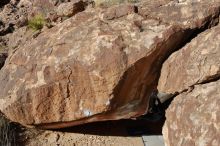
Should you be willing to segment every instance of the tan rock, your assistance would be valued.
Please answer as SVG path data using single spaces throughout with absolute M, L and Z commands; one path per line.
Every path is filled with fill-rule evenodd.
M 12 4 L 12 3 L 8 3 L 10 4 L 5 5 L 2 11 L 0 11 L 0 20 L 4 29 L 4 32 L 1 33 L 1 25 L 0 28 L 0 34 L 1 36 L 7 34 L 7 33 L 11 33 L 15 30 L 13 29 L 19 28 L 23 26 L 27 25 L 28 21 L 28 17 L 29 7 L 24 6 L 24 7 L 19 8 Z
M 220 39 L 220 25 L 219 25 L 207 31 L 198 36 L 189 43 L 185 47 L 171 55 L 168 60 L 164 63 L 162 68 L 161 75 L 158 86 L 158 91 L 166 93 L 171 93 L 180 92 L 196 84 L 207 82 L 216 78 L 220 77 Z
M 109 20 L 102 16 L 109 10 L 101 9 L 89 9 L 76 15 L 51 29 L 46 30 L 35 39 L 23 45 L 19 46 L 15 53 L 8 58 L 5 65 L 0 73 L 0 110 L 9 118 L 24 125 L 34 125 L 43 128 L 59 128 L 97 121 L 113 120 L 137 117 L 147 112 L 150 95 L 154 89 L 155 91 L 161 65 L 167 56 L 179 47 L 198 29 L 213 21 L 219 14 L 218 5 L 207 5 L 207 7 L 195 7 L 199 15 L 202 12 L 207 12 L 205 16 L 198 19 L 192 16 L 190 24 L 183 27 L 173 23 L 169 24 L 154 18 L 146 18 L 136 13 L 130 13 L 127 8 L 121 17 Z M 213 19 L 206 19 L 206 16 L 210 17 L 213 16 Z M 185 18 L 179 17 L 181 22 Z M 213 11 L 205 11 L 209 9 Z M 205 23 L 198 23 L 201 21 Z
M 180 50 L 172 54 L 163 65 L 158 85 L 159 92 L 168 93 L 181 93 L 175 97 L 171 104 L 166 112 L 166 122 L 163 128 L 163 134 L 167 146 L 174 146 L 172 145 L 183 146 L 187 145 L 194 146 L 210 146 L 208 145 L 216 146 L 220 145 L 220 121 L 219 117 L 220 109 L 218 105 L 220 104 L 220 58 L 220 24 L 200 34 Z
M 219 107 L 220 101 L 220 79 L 218 81 L 201 85 L 196 85 L 192 91 L 183 93 L 177 96 L 174 100 L 169 108 L 166 112 L 167 119 L 165 124 L 163 128 L 163 133 L 166 145 L 169 146 L 177 145 L 178 146 L 220 146 L 220 105 Z
M 33 38 L 33 32 L 34 34 L 33 30 L 31 30 L 26 27 L 24 27 L 17 29 L 14 33 L 10 33 L 5 36 L 6 37 L 8 38 L 7 46 L 9 49 L 9 51 L 14 51 L 12 50 L 23 44 L 26 43 Z
M 59 16 L 70 17 L 74 15 L 79 12 L 84 11 L 87 4 L 81 0 L 74 0 L 76 1 L 66 2 L 68 3 L 63 3 L 58 6 L 56 10 L 57 11 L 57 15 Z
M 118 5 L 108 8 L 106 12 L 103 13 L 103 19 L 111 20 L 117 18 L 119 18 L 125 16 L 129 14 L 135 13 L 136 9 L 135 11 L 136 7 L 134 5 L 130 4 L 121 4 L 119 5 Z
M 200 2 L 200 0 L 196 1 L 189 0 L 184 2 L 181 2 L 173 1 L 169 3 L 165 2 L 161 0 L 159 4 L 168 3 L 165 5 L 158 5 L 157 1 L 153 3 L 149 2 L 148 2 L 144 4 L 149 6 L 147 7 L 141 7 L 139 11 L 140 14 L 149 18 L 153 18 L 169 24 L 178 25 L 182 27 L 190 29 L 191 28 L 208 26 L 209 25 L 211 26 L 216 24 L 218 21 L 219 8 L 220 4 L 219 0 L 214 1 L 204 0 Z M 207 24 L 205 23 L 209 21 L 207 20 L 212 20 L 212 23 Z M 212 15 L 209 14 L 212 13 Z

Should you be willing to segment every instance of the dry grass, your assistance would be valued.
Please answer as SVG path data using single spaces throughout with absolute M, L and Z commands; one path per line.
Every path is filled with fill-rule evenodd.
M 0 52 L 3 52 L 5 50 L 4 47 L 5 46 L 0 45 Z
M 46 26 L 46 21 L 44 17 L 42 17 L 44 16 L 39 14 L 35 16 L 30 20 L 29 19 L 28 26 L 28 27 L 36 31 L 37 30 L 38 30 L 42 29 L 45 24 Z

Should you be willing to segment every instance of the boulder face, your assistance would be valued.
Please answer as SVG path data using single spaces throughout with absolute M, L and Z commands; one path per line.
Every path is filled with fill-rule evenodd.
M 129 118 L 133 118 L 141 115 L 147 113 L 149 100 L 152 93 L 156 88 L 161 66 L 165 59 L 174 51 L 178 49 L 199 29 L 209 25 L 213 25 L 219 16 L 219 5 L 211 3 L 203 4 L 195 3 L 196 14 L 190 17 L 190 23 L 173 23 L 173 16 L 166 16 L 166 20 L 160 19 L 165 17 L 166 13 L 156 13 L 157 4 L 146 1 L 135 6 L 130 4 L 114 6 L 106 9 L 99 8 L 89 9 L 79 13 L 54 27 L 43 32 L 35 39 L 28 42 L 17 47 L 15 51 L 11 53 L 0 73 L 0 109 L 10 120 L 26 125 L 31 125 L 38 126 L 42 128 L 59 128 L 97 121 L 113 120 Z M 178 3 L 160 0 L 162 7 L 173 6 L 174 8 L 183 5 Z M 177 22 L 186 22 L 182 11 L 177 11 L 181 16 Z M 153 16 L 146 17 L 151 8 Z M 193 7 L 189 3 L 188 7 Z M 194 16 L 201 16 L 198 18 Z
M 11 119 L 20 123 L 29 125 L 44 124 L 57 122 L 68 122 L 85 118 L 92 117 L 89 119 L 81 120 L 80 123 L 84 122 L 126 118 L 134 117 L 145 113 L 147 109 L 148 97 L 152 89 L 156 77 L 151 69 L 156 58 L 163 49 L 152 45 L 157 41 L 163 42 L 167 37 L 175 34 L 179 35 L 179 41 L 184 37 L 176 32 L 180 30 L 164 25 L 159 25 L 159 22 L 155 20 L 148 20 L 144 21 L 142 17 L 135 14 L 130 15 L 125 18 L 111 21 L 107 24 L 99 19 L 95 12 L 85 12 L 59 25 L 40 35 L 32 42 L 18 49 L 8 60 L 0 76 L 2 90 L 1 91 L 1 110 Z M 143 26 L 147 30 L 140 34 L 139 26 L 135 26 L 134 21 L 143 21 Z M 144 80 L 145 76 L 149 76 L 149 80 Z M 70 124 L 80 124 L 77 121 Z M 148 29 L 150 27 L 158 32 Z M 161 37 L 156 40 L 157 36 Z M 148 38 L 144 37 L 148 34 Z
M 78 1 L 69 2 L 60 4 L 57 9 L 57 15 L 60 16 L 70 17 L 74 15 L 79 12 L 84 11 L 87 4 L 88 3 L 86 3 L 82 1 L 78 0 Z
M 220 109 L 219 105 L 220 103 L 220 79 L 218 81 L 201 85 L 196 85 L 193 91 L 180 94 L 176 97 L 167 111 L 166 115 L 167 119 L 165 124 L 163 128 L 163 133 L 165 142 L 167 146 L 177 145 L 180 146 L 202 146 L 200 145 L 209 146 L 219 146 L 220 142 L 220 113 L 219 115 Z
M 181 146 L 189 145 L 192 146 L 200 145 L 209 146 L 207 145 L 218 146 L 220 143 L 220 114 L 220 110 L 219 106 L 220 102 L 220 46 L 220 25 L 219 25 L 204 32 L 198 36 L 183 48 L 170 56 L 163 66 L 158 86 L 159 92 L 170 93 L 178 93 L 174 100 L 166 112 L 166 122 L 164 126 L 163 131 L 165 141 L 168 146 L 176 145 Z
M 181 92 L 191 86 L 212 80 L 220 77 L 220 42 L 219 44 L 220 38 L 220 26 L 211 29 L 205 32 L 198 36 L 191 42 L 179 51 L 172 54 L 169 58 L 164 64 L 161 72 L 161 76 L 158 85 L 158 90 L 165 93 L 170 93 Z
M 191 0 L 186 1 L 182 0 L 178 2 L 174 1 L 164 5 L 161 5 L 165 2 L 161 0 L 159 4 L 156 0 L 155 2 L 150 1 L 144 2 L 145 6 L 140 8 L 139 13 L 143 16 L 145 16 L 149 18 L 155 18 L 165 23 L 171 24 L 174 25 L 178 25 L 186 29 L 190 29 L 197 27 L 202 27 L 210 25 L 214 25 L 218 23 L 218 19 L 215 19 L 216 15 L 215 16 L 215 12 L 219 12 L 219 7 L 220 3 L 219 0 L 215 2 L 214 1 L 204 0 L 200 2 L 200 0 L 197 1 Z M 211 19 L 212 23 L 208 23 Z

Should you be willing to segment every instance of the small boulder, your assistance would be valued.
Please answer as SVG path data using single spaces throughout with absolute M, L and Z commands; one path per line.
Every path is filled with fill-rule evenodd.
M 84 11 L 86 6 L 86 3 L 81 0 L 76 0 L 74 1 L 73 1 L 65 3 L 61 3 L 58 7 L 56 11 L 58 16 L 65 17 L 70 17 L 74 15 L 79 12 Z

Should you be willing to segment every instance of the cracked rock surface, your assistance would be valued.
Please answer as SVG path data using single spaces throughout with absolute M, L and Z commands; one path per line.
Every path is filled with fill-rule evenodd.
M 188 145 L 193 146 L 210 146 L 210 145 L 214 146 L 218 146 L 220 143 L 220 113 L 219 115 L 220 109 L 219 105 L 220 103 L 220 81 L 218 81 L 200 85 L 196 85 L 192 91 L 182 93 L 176 97 L 166 112 L 167 119 L 163 128 L 163 133 L 165 142 L 167 146 L 177 145 L 180 146 L 184 146 Z
M 124 119 L 137 117 L 148 112 L 149 100 L 151 95 L 156 89 L 159 76 L 162 64 L 170 54 L 179 49 L 197 33 L 218 23 L 220 8 L 220 4 L 214 0 L 206 3 L 196 1 L 192 3 L 167 0 L 159 0 L 152 2 L 146 0 L 135 4 L 125 4 L 114 6 L 107 8 L 89 8 L 75 15 L 50 29 L 45 30 L 35 38 L 26 42 L 21 40 L 14 51 L 8 57 L 5 64 L 0 73 L 0 110 L 11 120 L 25 125 L 38 126 L 42 128 L 60 128 L 92 122 L 99 121 Z
M 162 92 L 169 93 L 181 92 L 191 86 L 212 80 L 220 77 L 220 25 L 212 28 L 204 32 L 200 35 L 195 38 L 182 49 L 172 54 L 169 58 L 164 64 L 161 72 L 161 76 L 158 85 L 158 90 Z
M 170 146 L 174 145 L 183 146 L 187 145 L 194 146 L 210 146 L 208 145 L 217 146 L 220 144 L 220 109 L 219 107 L 220 101 L 220 44 L 220 24 L 200 34 L 180 50 L 172 54 L 163 65 L 158 86 L 158 91 L 165 93 L 179 93 L 174 99 L 166 112 L 166 119 L 167 119 L 163 128 L 163 133 L 166 145 Z

